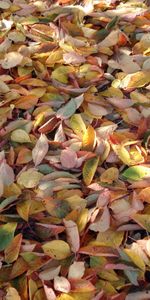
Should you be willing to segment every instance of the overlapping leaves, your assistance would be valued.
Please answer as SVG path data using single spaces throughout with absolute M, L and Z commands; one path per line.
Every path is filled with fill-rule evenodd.
M 150 41 L 149 26 L 150 18 L 148 1 L 78 1 L 68 0 L 46 1 L 0 0 L 0 149 L 0 249 L 1 253 L 0 268 L 0 298 L 12 300 L 101 300 L 145 299 L 146 291 L 139 291 L 139 286 L 148 287 L 147 281 L 150 264 L 150 241 L 149 237 L 150 227 L 150 156 L 149 152 L 150 138 Z

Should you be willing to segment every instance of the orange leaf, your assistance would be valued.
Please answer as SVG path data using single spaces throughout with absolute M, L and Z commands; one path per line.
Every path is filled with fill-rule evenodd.
M 31 108 L 36 105 L 38 101 L 38 97 L 34 95 L 25 95 L 27 96 L 23 96 L 19 98 L 19 99 L 14 102 L 15 107 L 20 109 L 24 109 L 26 110 Z

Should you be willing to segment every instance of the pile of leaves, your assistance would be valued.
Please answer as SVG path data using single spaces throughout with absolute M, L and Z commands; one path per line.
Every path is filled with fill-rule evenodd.
M 76 1 L 62 0 L 56 1 L 0 0 L 0 217 L 0 299 L 11 300 L 137 300 L 150 299 L 149 285 L 150 265 L 150 154 L 149 150 L 150 136 L 150 14 L 148 2 L 139 0 L 123 1 L 111 0 L 95 1 Z

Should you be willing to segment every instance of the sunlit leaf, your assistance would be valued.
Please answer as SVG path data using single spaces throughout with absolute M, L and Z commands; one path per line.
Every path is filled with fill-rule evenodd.
M 13 287 L 8 287 L 6 291 L 7 292 L 5 298 L 5 300 L 21 300 L 21 296 L 20 298 L 18 291 Z
M 86 130 L 86 127 L 81 115 L 82 114 L 75 114 L 71 117 L 70 122 L 71 128 L 72 128 L 74 132 L 82 138 L 83 135 Z
M 121 87 L 124 88 L 139 88 L 144 86 L 150 82 L 150 72 L 148 71 L 141 71 L 131 74 L 128 75 L 124 77 L 121 83 Z
M 16 52 L 10 52 L 6 54 L 4 60 L 2 62 L 2 67 L 5 69 L 9 69 L 14 67 L 18 65 L 20 65 L 21 61 L 22 63 L 23 57 L 20 53 Z
M 54 240 L 46 243 L 42 246 L 44 253 L 48 255 L 54 259 L 59 260 L 64 259 L 71 255 L 71 253 L 70 248 L 68 244 L 62 240 Z
M 140 180 L 144 178 L 150 177 L 150 168 L 142 166 L 134 166 L 132 167 L 131 167 L 124 171 L 123 174 L 124 177 L 130 180 Z
M 83 150 L 90 151 L 92 151 L 95 145 L 96 134 L 94 128 L 91 126 L 90 125 L 84 133 L 82 139 L 82 146 Z
M 66 278 L 61 276 L 60 278 L 60 276 L 56 276 L 54 279 L 54 287 L 56 291 L 65 292 L 63 293 L 68 293 L 70 291 L 71 287 L 70 283 Z

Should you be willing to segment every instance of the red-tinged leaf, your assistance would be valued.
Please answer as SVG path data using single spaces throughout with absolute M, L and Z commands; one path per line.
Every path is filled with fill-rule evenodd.
M 112 97 L 114 98 L 107 98 L 107 99 L 111 104 L 120 109 L 124 109 L 129 107 L 133 105 L 133 101 L 130 99 L 122 99 L 116 98 Z
M 85 58 L 84 57 L 80 55 L 75 52 L 69 52 L 71 53 L 67 53 L 63 54 L 63 59 L 66 64 L 78 65 L 85 62 Z
M 55 294 L 53 289 L 44 284 L 43 286 L 46 297 L 47 300 L 56 300 L 56 294 Z
M 41 134 L 40 137 L 37 142 L 35 146 L 32 151 L 32 155 L 33 161 L 36 167 L 38 165 L 42 162 L 46 155 L 48 151 L 49 147 L 48 141 L 46 136 L 43 134 Z
M 61 163 L 64 168 L 70 169 L 75 167 L 77 163 L 77 157 L 76 152 L 68 148 L 69 149 L 62 150 L 61 153 L 60 159 Z
M 105 207 L 101 216 L 97 218 L 95 222 L 91 224 L 89 228 L 94 231 L 99 232 L 104 232 L 109 229 L 110 225 L 110 215 L 109 211 L 107 207 Z
M 56 127 L 58 123 L 58 119 L 55 117 L 53 117 L 50 119 L 39 128 L 38 131 L 41 133 L 45 133 L 45 134 L 52 131 Z
M 115 295 L 111 297 L 111 300 L 125 300 L 126 299 L 127 300 L 128 295 L 126 298 L 126 293 L 122 292 L 122 293 Z
M 86 254 L 96 256 L 113 257 L 117 257 L 118 255 L 117 251 L 110 247 L 102 246 L 88 245 L 90 246 L 86 246 L 79 249 L 79 253 L 84 254 Z
M 70 220 L 64 220 L 64 224 L 66 228 L 67 238 L 67 239 L 72 251 L 75 253 L 79 250 L 80 246 L 80 240 L 79 233 L 77 225 L 74 221 Z
M 31 150 L 25 147 L 23 148 L 19 151 L 18 156 L 16 162 L 17 165 L 20 165 L 25 164 L 31 161 L 32 159 L 32 154 Z
M 76 280 L 70 280 L 71 284 L 72 291 L 75 292 L 83 293 L 86 292 L 90 292 L 95 291 L 95 287 L 90 281 L 83 279 L 80 279 Z
M 12 167 L 11 167 L 7 164 L 5 160 L 1 162 L 0 169 L 0 176 L 1 180 L 3 183 L 3 184 L 7 186 L 13 183 L 15 178 L 14 172 Z

